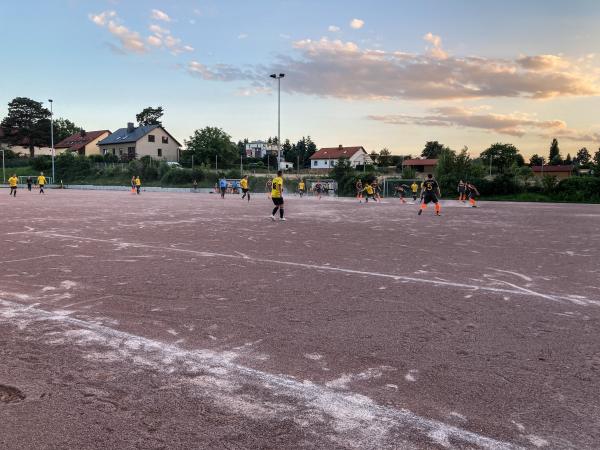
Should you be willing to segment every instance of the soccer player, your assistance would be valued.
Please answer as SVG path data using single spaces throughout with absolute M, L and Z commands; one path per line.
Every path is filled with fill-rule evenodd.
M 428 174 L 427 179 L 423 182 L 421 196 L 422 200 L 418 215 L 421 215 L 424 209 L 426 209 L 428 203 L 433 202 L 435 206 L 435 215 L 440 217 L 441 206 L 439 203 L 438 197 L 441 197 L 441 193 L 438 182 L 434 180 L 432 174 Z
M 381 194 L 380 196 L 381 190 L 381 188 L 377 179 L 376 177 L 372 184 L 373 185 L 374 193 L 378 200 L 381 200 Z
M 405 198 L 405 193 L 408 188 L 408 186 L 400 184 L 396 188 L 396 190 L 399 196 L 401 203 L 406 203 Z
M 370 197 L 373 201 L 377 202 L 377 200 L 375 194 L 375 190 L 373 186 L 373 184 L 367 183 L 364 189 L 363 188 L 363 192 L 366 192 L 365 199 L 365 204 L 366 202 L 367 204 Z
M 303 197 L 305 190 L 305 184 L 304 180 L 301 179 L 298 185 L 298 192 L 301 198 Z
M 130 183 L 131 185 L 131 192 L 133 195 L 136 191 L 136 187 L 135 180 L 136 179 L 135 175 L 133 175 Z
M 10 190 L 9 195 L 11 195 L 16 198 L 18 179 L 15 173 L 8 179 Z
M 224 199 L 227 189 L 227 181 L 224 177 L 219 179 L 219 190 L 221 198 Z
M 266 187 L 267 197 L 270 198 L 271 198 L 272 186 L 273 180 L 269 178 L 268 180 L 267 178 Z
M 39 194 L 45 194 L 44 189 L 44 187 L 46 183 L 46 179 L 43 172 L 40 172 L 40 174 L 37 178 L 37 183 L 39 187 Z
M 363 185 L 361 179 L 358 179 L 355 185 L 357 194 L 357 199 L 358 197 L 360 204 L 362 201 Z
M 413 182 L 410 187 L 412 192 L 413 200 L 414 201 L 416 201 L 418 194 L 418 189 L 419 187 L 415 180 Z
M 31 177 L 32 176 L 28 176 L 26 180 L 27 186 L 28 191 L 30 192 L 32 191 L 32 187 L 33 181 Z
M 136 176 L 135 179 L 135 187 L 137 195 L 140 195 L 141 185 L 141 180 L 139 176 Z
M 318 197 L 319 201 L 321 199 L 322 187 L 322 185 L 318 180 L 316 184 L 315 183 L 314 191 Z
M 466 199 L 466 186 L 462 179 L 460 180 L 458 184 L 457 190 L 459 194 L 459 201 L 461 201 L 464 203 Z
M 480 195 L 479 192 L 475 186 L 471 183 L 467 182 L 466 185 L 466 200 L 467 198 L 471 207 L 477 207 L 475 197 L 479 195 Z
M 240 180 L 240 184 L 243 194 L 241 198 L 243 200 L 246 196 L 248 202 L 250 201 L 250 197 L 248 179 L 248 175 L 246 175 Z
M 275 216 L 278 210 L 279 212 L 280 220 L 285 222 L 284 213 L 283 185 L 282 170 L 279 170 L 276 177 L 272 180 L 272 185 L 271 198 L 275 206 L 274 207 L 271 218 L 274 222 L 276 220 Z

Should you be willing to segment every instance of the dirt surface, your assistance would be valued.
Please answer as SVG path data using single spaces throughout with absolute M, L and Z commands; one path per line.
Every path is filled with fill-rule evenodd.
M 600 206 L 594 205 L 483 203 L 477 210 L 449 200 L 443 204 L 442 217 L 435 217 L 431 208 L 418 218 L 416 205 L 399 205 L 397 198 L 367 205 L 348 200 L 286 199 L 287 222 L 270 221 L 271 203 L 261 194 L 248 203 L 230 195 L 224 201 L 210 194 L 142 193 L 51 190 L 46 196 L 20 191 L 14 200 L 0 190 L 0 262 L 0 396 L 19 401 L 0 401 L 0 449 L 181 448 L 597 448 L 600 438 Z

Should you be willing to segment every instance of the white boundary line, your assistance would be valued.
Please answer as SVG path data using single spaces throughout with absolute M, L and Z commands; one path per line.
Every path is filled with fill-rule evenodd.
M 250 257 L 238 254 L 225 254 L 207 251 L 202 251 L 172 247 L 165 247 L 148 244 L 124 242 L 120 240 L 91 238 L 41 231 L 34 232 L 30 231 L 8 233 L 11 234 L 31 234 L 49 237 L 72 240 L 96 242 L 138 248 L 193 254 L 197 256 L 214 257 L 243 260 L 252 262 L 297 267 L 308 269 L 351 274 L 390 279 L 415 283 L 439 286 L 445 286 L 474 291 L 483 291 L 501 294 L 509 294 L 522 296 L 535 297 L 556 302 L 566 301 L 582 306 L 600 306 L 600 300 L 575 298 L 554 294 L 546 294 L 505 282 L 500 282 L 514 288 L 512 289 L 468 284 L 463 283 L 390 274 L 342 268 L 333 266 L 301 263 L 261 258 Z
M 156 367 L 172 376 L 177 376 L 177 370 L 191 370 L 213 374 L 208 383 L 196 384 L 210 400 L 216 400 L 218 405 L 238 413 L 242 413 L 235 391 L 224 389 L 222 385 L 231 382 L 253 385 L 279 398 L 290 398 L 294 400 L 292 406 L 277 411 L 274 420 L 290 419 L 308 430 L 323 423 L 322 416 L 327 418 L 326 426 L 334 428 L 324 436 L 318 434 L 318 438 L 343 439 L 345 443 L 360 448 L 394 448 L 401 440 L 410 447 L 418 445 L 410 437 L 416 432 L 438 444 L 447 447 L 464 444 L 474 445 L 484 449 L 503 450 L 520 448 L 513 444 L 492 439 L 439 421 L 421 417 L 406 409 L 397 409 L 379 405 L 366 396 L 349 392 L 343 392 L 307 381 L 303 382 L 289 376 L 272 374 L 248 367 L 235 362 L 236 353 L 205 350 L 187 350 L 178 346 L 121 331 L 102 325 L 37 308 L 33 305 L 25 305 L 0 299 L 0 317 L 11 323 L 22 321 L 27 322 L 54 322 L 70 326 L 71 330 L 63 331 L 62 335 L 70 338 L 75 345 L 84 346 L 92 345 L 137 355 L 133 358 L 122 358 L 139 365 Z M 253 403 L 261 404 L 261 398 L 256 394 L 252 399 Z M 56 339 L 58 332 L 52 332 L 52 339 Z M 77 329 L 86 332 L 73 335 Z M 318 417 L 313 417 L 316 411 Z

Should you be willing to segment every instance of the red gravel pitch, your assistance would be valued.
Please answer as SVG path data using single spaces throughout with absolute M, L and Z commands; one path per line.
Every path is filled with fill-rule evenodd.
M 397 199 L 368 205 L 346 200 L 287 199 L 287 222 L 270 221 L 271 202 L 256 194 L 249 204 L 232 195 L 223 201 L 213 195 L 50 190 L 46 196 L 20 191 L 15 199 L 1 192 L 0 363 L 0 448 L 19 449 L 72 448 L 468 448 L 597 448 L 600 437 L 600 206 L 587 205 L 483 203 L 477 210 L 447 201 L 439 218 L 430 209 L 417 218 L 415 205 L 400 205 Z

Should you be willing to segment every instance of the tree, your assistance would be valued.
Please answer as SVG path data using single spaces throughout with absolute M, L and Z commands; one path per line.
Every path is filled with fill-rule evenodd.
M 585 165 L 590 163 L 591 159 L 591 155 L 588 150 L 584 147 L 577 152 L 576 156 L 573 161 L 575 164 L 580 165 Z
M 427 141 L 424 148 L 421 153 L 421 156 L 427 159 L 435 159 L 438 157 L 442 150 L 448 148 L 441 144 L 437 141 Z
M 529 161 L 529 165 L 532 166 L 541 166 L 543 163 L 543 158 L 537 154 L 533 154 L 535 155 L 532 155 Z
M 140 113 L 136 115 L 136 119 L 140 127 L 141 126 L 158 125 L 162 125 L 161 118 L 164 113 L 162 106 L 155 107 L 157 108 L 148 107 L 144 108 Z
M 239 159 L 239 155 L 235 144 L 231 142 L 231 138 L 226 132 L 219 128 L 215 127 L 206 127 L 200 130 L 196 130 L 192 136 L 185 143 L 187 149 L 184 153 L 184 159 L 190 158 L 193 154 L 195 164 L 205 164 L 211 167 L 215 162 L 215 157 L 218 157 L 218 166 L 224 168 L 237 163 Z
M 600 170 L 600 147 L 597 152 L 595 152 L 593 160 L 596 167 L 596 174 L 597 172 L 597 175 Z
M 379 166 L 386 167 L 391 165 L 392 160 L 390 151 L 386 148 L 384 148 L 379 152 L 379 156 L 377 162 Z
M 573 163 L 571 158 L 570 153 L 568 153 L 564 161 L 564 164 L 567 165 L 572 165 L 572 163 Z
M 491 159 L 492 166 L 496 168 L 499 173 L 505 173 L 511 166 L 516 165 L 523 160 L 519 156 L 519 151 L 513 144 L 497 143 L 493 144 L 487 149 L 480 154 L 480 157 L 485 164 L 489 164 Z
M 6 137 L 5 139 L 9 144 L 16 145 L 28 146 L 30 152 L 30 156 L 34 158 L 34 147 L 39 146 L 48 145 L 50 141 L 50 111 L 46 108 L 42 106 L 42 103 L 25 97 L 17 97 L 8 104 L 8 114 L 2 121 L 0 125 L 3 129 Z
M 558 165 L 562 164 L 562 157 L 561 157 L 557 139 L 554 138 L 552 141 L 549 152 L 549 159 L 548 157 L 549 164 L 554 165 Z
M 54 120 L 54 139 L 55 143 L 59 142 L 68 137 L 76 133 L 83 131 L 83 129 L 67 119 L 61 118 Z

